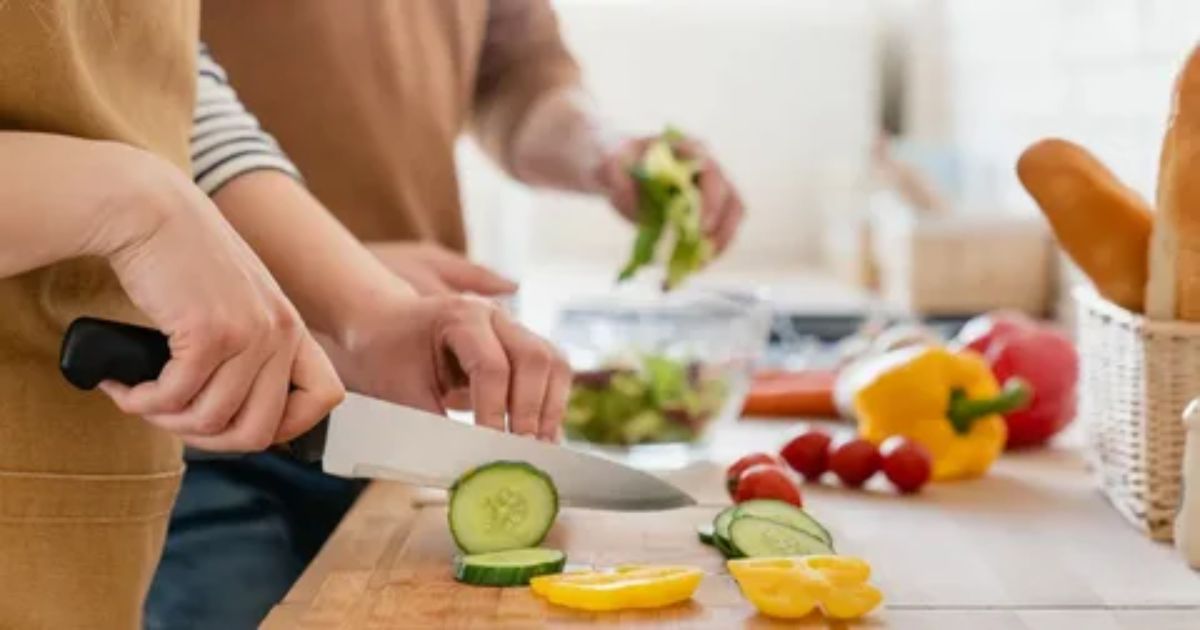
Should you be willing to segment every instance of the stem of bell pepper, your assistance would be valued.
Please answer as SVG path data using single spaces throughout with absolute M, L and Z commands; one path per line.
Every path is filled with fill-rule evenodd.
M 1008 413 L 1022 408 L 1028 404 L 1032 394 L 1032 390 L 1028 383 L 1021 378 L 1013 377 L 1006 381 L 1001 392 L 994 397 L 982 399 L 969 399 L 963 389 L 953 389 L 951 394 L 947 417 L 957 433 L 961 435 L 969 432 L 975 420 L 991 415 Z

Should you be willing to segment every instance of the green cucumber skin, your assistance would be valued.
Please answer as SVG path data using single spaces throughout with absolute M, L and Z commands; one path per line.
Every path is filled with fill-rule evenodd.
M 714 545 L 726 559 L 737 559 L 745 557 L 735 548 L 733 546 L 731 541 L 725 538 L 718 536 L 714 536 Z
M 710 524 L 705 523 L 697 526 L 697 533 L 700 543 L 711 546 L 715 546 L 715 528 Z
M 732 546 L 745 557 L 803 556 L 810 555 L 833 555 L 833 550 L 821 540 L 805 532 L 768 519 L 752 516 L 744 516 L 731 523 L 730 530 Z M 789 547 L 785 548 L 780 544 L 764 539 L 768 535 L 773 535 L 779 540 L 789 542 Z
M 767 519 L 803 532 L 824 542 L 830 549 L 834 548 L 832 535 L 821 523 L 804 510 L 786 502 L 767 499 L 759 499 L 745 502 L 737 506 L 732 515 L 731 521 L 746 516 L 753 516 Z
M 469 554 L 498 551 L 503 549 L 472 548 L 463 541 L 465 534 L 460 532 L 454 521 L 455 508 L 455 499 L 460 490 L 468 486 L 473 480 L 477 480 L 491 472 L 506 469 L 524 471 L 541 479 L 548 486 L 551 503 L 548 517 L 540 533 L 535 540 L 521 541 L 527 543 L 508 548 L 512 549 L 537 546 L 544 540 L 556 520 L 560 507 L 558 493 L 552 479 L 543 471 L 526 462 L 509 460 L 498 460 L 477 467 L 461 475 L 450 488 L 450 499 L 447 519 L 450 531 L 459 549 Z
M 738 507 L 736 505 L 723 509 L 714 519 L 714 535 L 719 538 L 729 539 L 729 527 L 732 522 L 735 513 Z
M 454 577 L 456 581 L 476 586 L 505 587 L 527 586 L 532 578 L 544 575 L 557 574 L 564 570 L 567 560 L 566 555 L 555 550 L 546 550 L 557 552 L 557 557 L 523 566 L 490 566 L 471 556 L 457 556 L 454 565 Z
M 713 546 L 717 548 L 726 559 L 734 559 L 743 557 L 733 546 L 729 538 L 729 525 L 732 523 L 734 514 L 738 506 L 734 505 L 721 511 L 714 519 L 714 523 Z

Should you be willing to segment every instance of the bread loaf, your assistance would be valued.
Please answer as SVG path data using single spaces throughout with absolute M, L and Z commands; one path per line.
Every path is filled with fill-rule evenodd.
M 1200 47 L 1189 56 L 1176 81 L 1170 116 L 1161 152 L 1157 197 L 1157 215 L 1152 237 L 1147 292 L 1147 314 L 1153 319 L 1177 319 L 1200 322 Z
M 1148 204 L 1135 192 L 1121 183 L 1106 167 L 1082 147 L 1061 139 L 1046 139 L 1031 145 L 1020 157 L 1017 164 L 1018 177 L 1045 214 L 1062 248 L 1093 282 L 1104 297 L 1134 312 L 1142 312 L 1147 283 L 1148 249 L 1151 233 L 1152 216 Z

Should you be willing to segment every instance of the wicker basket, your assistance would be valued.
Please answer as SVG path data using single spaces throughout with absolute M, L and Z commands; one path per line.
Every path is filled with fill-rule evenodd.
M 1173 523 L 1182 495 L 1182 458 L 1187 432 L 1180 415 L 1190 400 L 1200 394 L 1200 324 L 1150 321 L 1101 298 L 1091 289 L 1076 290 L 1077 328 L 1081 360 L 1079 416 L 1085 425 L 1091 468 L 1105 494 L 1121 514 L 1155 540 L 1171 541 Z
M 919 216 L 912 213 L 893 212 L 877 217 L 873 224 L 873 250 L 879 268 L 881 293 L 886 302 L 901 309 L 929 315 L 960 315 L 1004 308 L 1018 309 L 1034 315 L 1042 315 L 1050 309 L 1054 284 L 1054 262 L 1053 245 L 1043 221 L 1033 218 L 998 214 L 978 215 Z

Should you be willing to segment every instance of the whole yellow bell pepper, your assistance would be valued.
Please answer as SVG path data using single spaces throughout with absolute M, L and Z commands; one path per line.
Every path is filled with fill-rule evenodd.
M 763 615 L 785 619 L 803 618 L 819 608 L 826 617 L 833 619 L 853 619 L 866 615 L 882 602 L 882 592 L 866 582 L 870 576 L 870 566 L 863 560 L 851 557 L 822 555 L 793 558 L 764 558 L 728 561 L 727 565 L 743 593 Z
M 697 568 L 678 566 L 631 566 L 619 567 L 613 571 L 586 571 L 536 577 L 530 581 L 532 592 L 554 604 L 570 608 L 595 612 L 666 607 L 691 599 L 703 578 L 703 572 Z
M 983 475 L 1003 450 L 1006 438 L 1006 425 L 1001 414 L 1024 407 L 1030 396 L 1029 386 L 1019 379 L 1010 380 L 1002 390 L 984 359 L 971 351 L 956 352 L 940 346 L 908 347 L 888 353 L 853 369 L 852 405 L 861 436 L 877 445 L 897 434 L 916 441 L 928 449 L 933 459 L 932 479 L 938 481 L 971 478 Z

